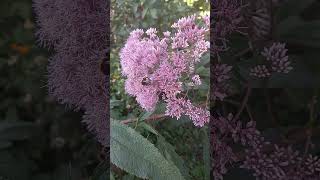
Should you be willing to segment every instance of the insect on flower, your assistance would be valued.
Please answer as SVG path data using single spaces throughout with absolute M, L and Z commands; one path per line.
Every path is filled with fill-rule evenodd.
M 160 92 L 159 94 L 158 92 L 158 98 L 161 100 L 166 100 L 167 98 L 165 93 L 164 92 Z
M 147 85 L 151 85 L 151 79 L 148 77 L 144 77 L 141 82 L 142 85 L 146 86 Z
M 195 106 L 182 91 L 184 91 L 183 85 L 186 77 L 191 77 L 194 73 L 189 70 L 194 68 L 195 64 L 202 55 L 208 51 L 208 47 L 209 41 L 206 41 L 206 35 L 209 31 L 208 27 L 201 27 L 196 25 L 196 15 L 185 17 L 180 19 L 171 26 L 173 31 L 171 38 L 170 32 L 164 32 L 164 38 L 160 37 L 156 34 L 157 30 L 154 28 L 150 28 L 146 31 L 139 29 L 132 31 L 120 53 L 120 61 L 122 69 L 122 74 L 127 78 L 125 87 L 128 94 L 133 95 L 144 110 L 149 111 L 153 110 L 159 101 L 163 100 L 166 105 L 166 115 L 179 119 L 181 115 L 189 116 L 192 120 L 195 126 L 202 127 L 209 122 L 209 113 L 206 109 Z M 181 92 L 181 98 L 177 97 Z M 144 33 L 149 36 L 143 37 Z

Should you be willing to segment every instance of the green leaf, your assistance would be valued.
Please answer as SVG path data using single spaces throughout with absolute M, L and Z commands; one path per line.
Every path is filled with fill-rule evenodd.
M 147 112 L 147 111 L 143 113 L 139 116 L 138 120 L 139 122 L 142 121 L 146 120 L 148 118 L 152 115 L 154 111 Z
M 125 175 L 123 178 L 122 176 L 122 180 L 134 180 L 135 178 L 133 175 L 129 174 Z
M 190 176 L 188 170 L 185 165 L 184 160 L 176 153 L 175 148 L 175 147 L 171 145 L 171 144 L 167 142 L 163 136 L 159 135 L 157 140 L 157 144 L 156 145 L 161 153 L 165 156 L 167 160 L 169 160 L 177 166 L 180 170 L 185 179 L 190 179 Z
M 144 122 L 143 122 L 138 125 L 144 128 L 144 129 L 156 135 L 159 135 L 157 131 L 152 127 L 146 123 Z
M 208 133 L 208 129 L 206 127 L 202 129 L 203 141 L 203 156 L 204 166 L 205 176 L 205 180 L 210 180 L 210 168 L 211 170 L 210 161 L 210 142 Z
M 145 16 L 148 11 L 149 8 L 147 6 L 144 10 L 143 8 L 142 14 L 142 18 L 143 20 Z
M 172 163 L 166 160 L 166 159 L 159 151 L 156 147 L 141 135 L 135 131 L 131 128 L 116 121 L 111 121 L 111 149 L 110 156 L 111 162 L 117 166 L 122 169 L 141 178 L 147 179 L 160 180 L 169 180 L 167 179 L 184 180 L 178 168 Z
M 210 69 L 202 66 L 198 68 L 197 71 L 198 74 L 203 77 L 210 77 Z
M 110 180 L 115 180 L 115 178 L 112 172 L 110 172 Z
M 110 107 L 111 109 L 117 106 L 120 106 L 121 105 L 121 101 L 120 100 L 116 100 L 112 99 L 110 101 Z
M 166 109 L 166 104 L 162 102 L 158 103 L 158 104 L 155 109 L 154 112 L 154 114 L 161 114 L 165 113 Z

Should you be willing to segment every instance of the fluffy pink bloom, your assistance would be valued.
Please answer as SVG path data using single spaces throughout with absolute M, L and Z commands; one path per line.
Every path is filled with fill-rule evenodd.
M 171 33 L 172 32 L 167 31 L 162 34 L 166 37 L 170 37 Z
M 201 80 L 199 75 L 194 75 L 192 78 L 193 83 L 196 85 L 201 85 Z
M 173 99 L 169 99 L 167 102 L 167 106 L 166 115 L 168 115 L 172 117 L 180 118 L 182 114 L 184 114 L 190 117 L 190 118 L 193 122 L 195 126 L 199 126 L 200 127 L 204 126 L 204 124 L 209 122 L 210 116 L 210 112 L 201 108 L 197 107 L 192 104 L 190 100 L 187 100 L 183 98 L 175 98 Z
M 180 19 L 171 26 L 174 28 L 174 33 L 168 31 L 163 33 L 164 37 L 160 38 L 157 34 L 157 30 L 153 28 L 148 29 L 145 33 L 140 29 L 134 30 L 130 35 L 125 45 L 121 50 L 120 54 L 122 73 L 126 78 L 125 87 L 126 92 L 132 96 L 134 96 L 141 107 L 148 111 L 153 110 L 159 100 L 159 95 L 167 104 L 167 109 L 166 114 L 178 119 L 183 115 L 188 115 L 196 126 L 202 126 L 209 121 L 209 111 L 193 106 L 190 100 L 183 98 L 177 98 L 178 95 L 183 93 L 184 89 L 182 88 L 184 83 L 189 83 L 182 79 L 192 79 L 195 85 L 201 85 L 201 78 L 197 75 L 193 77 L 195 64 L 200 61 L 201 56 L 209 49 L 209 43 L 206 39 L 206 35 L 209 32 L 208 27 L 203 28 L 196 24 L 196 15 Z M 191 78 L 184 78 L 188 76 Z
M 210 120 L 210 112 L 199 107 L 194 106 L 190 101 L 191 100 L 187 100 L 186 104 L 185 105 L 186 111 L 186 115 L 188 115 L 192 120 L 195 126 L 203 127 L 206 122 L 207 124 Z
M 208 28 L 210 25 L 210 17 L 211 16 L 207 15 L 203 17 L 203 19 L 205 23 L 205 24 Z
M 167 101 L 166 115 L 168 115 L 172 117 L 176 117 L 178 119 L 180 118 L 182 114 L 185 114 L 185 108 L 184 110 L 185 103 L 186 105 L 185 99 L 181 98 L 173 100 L 171 100 Z

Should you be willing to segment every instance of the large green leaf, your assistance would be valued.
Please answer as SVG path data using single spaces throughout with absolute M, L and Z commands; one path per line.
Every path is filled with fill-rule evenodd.
M 211 164 L 210 157 L 210 138 L 208 134 L 208 128 L 206 127 L 202 129 L 203 147 L 203 157 L 205 173 L 205 180 L 210 180 L 210 170 L 211 165 L 210 162 Z
M 166 158 L 168 160 L 175 164 L 180 170 L 180 171 L 186 179 L 190 179 L 190 176 L 187 168 L 184 163 L 184 160 L 176 153 L 175 148 L 174 146 L 173 146 L 165 140 L 165 138 L 160 135 L 159 135 L 157 140 L 157 144 L 156 144 L 160 151 Z
M 156 147 L 141 135 L 128 126 L 124 125 L 117 121 L 111 121 L 111 149 L 110 156 L 111 162 L 120 168 L 141 178 L 147 179 L 158 180 L 182 180 L 184 179 L 179 170 L 174 164 L 166 160 L 166 159 L 159 151 Z

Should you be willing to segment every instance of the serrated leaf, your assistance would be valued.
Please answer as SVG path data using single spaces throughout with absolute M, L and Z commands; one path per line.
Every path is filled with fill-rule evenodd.
M 110 156 L 111 162 L 120 168 L 124 170 L 141 178 L 147 179 L 160 180 L 169 180 L 167 179 L 184 180 L 178 168 L 172 163 L 167 161 L 155 146 L 141 135 L 128 126 L 124 125 L 117 121 L 111 121 L 111 147 Z
M 157 141 L 157 146 L 160 151 L 166 158 L 174 163 L 180 170 L 185 179 L 190 179 L 190 176 L 188 170 L 185 165 L 184 162 L 184 160 L 176 153 L 175 148 L 175 147 L 171 145 L 171 144 L 167 142 L 163 136 L 159 135 Z
M 143 122 L 138 125 L 144 128 L 144 129 L 156 135 L 159 135 L 157 131 L 152 127 L 146 123 L 144 122 Z

